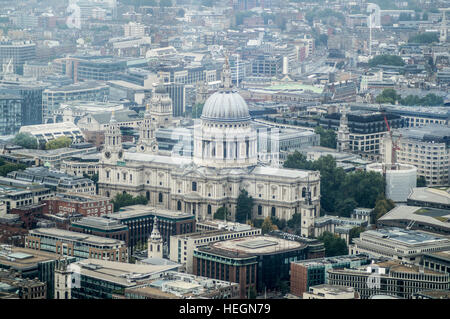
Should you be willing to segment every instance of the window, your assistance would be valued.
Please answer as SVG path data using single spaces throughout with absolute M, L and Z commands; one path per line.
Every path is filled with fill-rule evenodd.
M 177 204 L 177 210 L 180 211 L 181 211 L 181 204 L 182 206 L 181 201 L 178 201 Z
M 163 201 L 163 194 L 161 193 L 159 193 L 159 198 L 158 199 L 161 204 Z
M 196 182 L 192 182 L 192 191 L 197 191 L 197 183 Z
M 258 205 L 258 215 L 262 215 L 262 206 L 260 205 Z
M 271 212 L 272 217 L 275 217 L 276 215 L 276 208 L 274 207 L 272 207 Z
M 208 215 L 211 215 L 212 211 L 211 205 L 208 205 L 207 207 L 207 211 Z

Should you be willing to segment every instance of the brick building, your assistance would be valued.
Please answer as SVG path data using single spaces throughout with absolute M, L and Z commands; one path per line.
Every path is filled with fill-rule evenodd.
M 61 213 L 65 215 L 74 213 L 83 215 L 84 216 L 102 216 L 113 212 L 113 204 L 111 203 L 111 199 L 101 196 L 72 193 L 59 193 L 54 196 L 42 201 L 46 204 L 43 209 L 43 213 L 56 215 Z

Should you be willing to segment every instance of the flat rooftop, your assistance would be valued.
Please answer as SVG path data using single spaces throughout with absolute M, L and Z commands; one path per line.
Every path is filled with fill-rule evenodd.
M 417 188 L 413 188 L 412 192 L 407 199 L 426 202 L 430 202 L 448 205 L 450 205 L 450 195 L 448 191 L 444 190 L 425 187 L 415 187 Z
M 86 234 L 55 228 L 38 228 L 29 231 L 29 235 L 33 236 L 34 235 L 38 235 L 55 237 L 60 238 L 65 240 L 81 242 L 89 243 L 97 245 L 120 245 L 124 246 L 125 242 L 124 241 Z
M 398 205 L 379 219 L 379 221 L 409 220 L 433 225 L 442 228 L 446 229 L 450 229 L 450 224 L 448 221 L 450 218 L 450 211 L 425 207 L 416 206 L 412 206 Z
M 301 243 L 294 241 L 286 240 L 281 238 L 270 236 L 255 236 L 253 237 L 249 237 L 241 238 L 230 240 L 222 241 L 211 244 L 212 248 L 217 248 L 222 250 L 226 250 L 236 252 L 241 252 L 245 254 L 257 255 L 261 255 L 275 253 L 279 252 L 292 250 L 301 248 L 305 246 Z
M 359 254 L 357 255 L 344 255 L 340 256 L 328 257 L 312 259 L 303 260 L 292 262 L 293 263 L 303 265 L 307 267 L 317 266 L 321 266 L 344 263 L 349 262 L 347 263 L 363 260 L 368 260 L 368 255 L 363 254 Z
M 84 259 L 84 260 L 71 264 L 80 267 L 79 270 L 82 274 L 91 277 L 118 284 L 127 287 L 132 287 L 140 283 L 144 283 L 156 278 L 156 275 L 166 271 L 173 269 L 173 266 L 169 265 L 153 265 L 133 264 L 95 259 Z
M 440 242 L 444 243 L 446 242 L 450 244 L 450 240 L 444 237 L 440 237 L 427 233 L 414 230 L 409 230 L 393 227 L 391 228 L 386 228 L 375 230 L 369 230 L 362 233 L 362 236 L 367 236 L 376 237 L 382 239 L 388 239 L 399 243 L 413 246 Z
M 169 210 L 142 205 L 134 205 L 130 206 L 124 207 L 117 212 L 108 215 L 108 218 L 119 219 L 124 219 L 133 218 L 141 216 L 145 216 L 150 214 L 158 217 L 175 219 L 178 218 L 194 218 L 194 215 L 187 213 L 176 211 Z
M 53 253 L 42 251 L 38 251 L 33 249 L 18 247 L 6 245 L 0 245 L 0 264 L 5 265 L 11 267 L 15 269 L 27 269 L 31 267 L 34 267 L 37 263 L 47 261 L 59 259 L 59 255 Z

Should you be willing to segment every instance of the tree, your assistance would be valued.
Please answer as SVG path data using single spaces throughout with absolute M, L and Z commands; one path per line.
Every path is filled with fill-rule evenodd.
M 379 65 L 403 66 L 406 64 L 400 56 L 392 55 L 379 55 L 377 56 L 376 56 L 370 60 L 369 61 L 369 66 L 371 67 L 375 67 Z
M 19 170 L 24 170 L 27 166 L 24 164 L 23 164 L 6 163 L 1 166 L 0 167 L 0 175 L 5 177 L 8 173 Z
M 38 142 L 36 138 L 32 135 L 29 133 L 19 133 L 13 138 L 13 143 L 27 149 L 37 149 L 38 147 Z
M 141 204 L 141 205 L 145 205 L 149 202 L 148 201 L 145 196 L 139 195 L 135 197 L 127 193 L 120 194 L 120 193 L 113 198 L 112 202 L 114 206 L 114 211 L 117 212 L 122 207 Z
M 438 33 L 434 32 L 426 32 L 424 33 L 416 34 L 408 39 L 408 43 L 409 43 L 430 44 L 435 42 L 439 42 L 439 37 Z
M 64 136 L 48 141 L 45 145 L 45 149 L 48 150 L 57 149 L 61 148 L 68 147 L 71 145 L 72 141 L 72 139 L 68 137 Z
M 225 220 L 225 219 L 228 220 L 229 211 L 228 210 L 226 207 L 221 207 L 215 212 L 214 217 L 214 219 Z
M 353 238 L 358 238 L 360 237 L 360 233 L 364 232 L 366 230 L 365 227 L 364 227 L 358 226 L 360 227 L 355 227 L 350 230 L 349 235 L 349 242 L 351 243 Z
M 261 229 L 262 234 L 270 233 L 272 231 L 276 229 L 276 228 L 275 224 L 274 226 L 271 219 L 269 216 L 264 219 L 264 220 L 261 227 L 262 231 Z
M 395 207 L 395 203 L 391 200 L 390 199 L 386 199 L 384 196 L 380 196 L 377 200 L 374 208 L 375 222 L 375 224 L 378 220 L 380 218 Z
M 287 221 L 287 226 L 292 229 L 297 229 L 301 227 L 301 214 L 299 213 L 294 213 L 291 219 Z
M 326 257 L 329 257 L 342 255 L 346 255 L 348 254 L 348 250 L 347 245 L 344 239 L 340 238 L 340 237 L 329 232 L 325 231 L 323 234 L 318 237 L 318 240 L 323 242 L 324 244 Z
M 353 211 L 358 205 L 356 201 L 352 198 L 346 198 L 346 199 L 338 201 L 336 207 L 336 212 L 338 216 L 345 217 L 350 217 Z
M 384 89 L 381 94 L 376 97 L 376 102 L 379 103 L 386 103 L 395 104 L 396 102 L 401 100 L 401 96 L 398 94 L 397 93 L 395 89 Z
M 322 127 L 318 125 L 315 129 L 315 133 L 320 135 L 320 145 L 324 147 L 335 148 L 336 148 L 337 143 L 336 134 L 334 130 L 330 129 L 326 130 Z
M 427 184 L 426 180 L 424 176 L 418 176 L 417 179 L 417 187 L 426 187 L 427 185 Z
M 252 213 L 254 202 L 254 201 L 252 197 L 248 195 L 248 193 L 245 189 L 241 189 L 240 193 L 237 200 L 236 213 L 236 221 L 242 223 L 246 223 L 246 221 L 252 217 Z

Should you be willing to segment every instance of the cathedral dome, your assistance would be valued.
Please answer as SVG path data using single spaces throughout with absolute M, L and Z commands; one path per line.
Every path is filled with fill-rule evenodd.
M 204 105 L 202 114 L 201 119 L 210 121 L 225 122 L 249 121 L 251 118 L 249 114 L 248 107 L 244 99 L 236 92 L 232 90 L 221 90 L 211 95 L 206 101 Z

